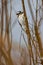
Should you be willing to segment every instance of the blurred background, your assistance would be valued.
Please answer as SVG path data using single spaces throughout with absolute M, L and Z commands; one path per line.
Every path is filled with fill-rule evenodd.
M 0 0 L 0 65 L 43 65 L 43 0 Z M 22 13 L 23 11 L 24 17 L 22 21 L 22 15 L 20 18 L 21 18 L 19 22 L 19 17 L 16 15 L 19 11 L 20 12 L 21 11 Z M 22 28 L 25 27 L 27 28 Z M 24 19 L 25 17 L 25 21 Z M 22 25 L 21 23 L 22 22 Z

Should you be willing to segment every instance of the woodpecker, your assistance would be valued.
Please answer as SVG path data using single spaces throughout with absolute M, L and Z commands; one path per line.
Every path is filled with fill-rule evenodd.
M 23 29 L 26 30 L 26 26 L 25 19 L 24 12 L 19 11 L 16 15 L 17 15 L 19 22 L 22 26 Z
M 18 16 L 23 14 L 25 12 L 17 11 L 19 12 L 15 14 L 18 15 Z

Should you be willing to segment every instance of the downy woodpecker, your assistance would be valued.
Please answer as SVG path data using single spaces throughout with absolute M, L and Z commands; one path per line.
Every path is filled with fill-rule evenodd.
M 17 15 L 18 19 L 19 22 L 23 29 L 26 31 L 26 26 L 25 19 L 24 12 L 19 11 L 16 15 Z

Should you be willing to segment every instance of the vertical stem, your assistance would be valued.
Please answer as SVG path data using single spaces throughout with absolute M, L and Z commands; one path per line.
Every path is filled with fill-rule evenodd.
M 43 4 L 43 0 L 42 1 L 42 6 Z
M 10 0 L 10 26 L 11 38 L 11 44 L 12 42 L 12 30 L 11 25 L 11 21 L 12 9 L 12 0 Z
M 43 0 L 42 0 L 42 18 L 43 18 Z M 43 65 L 43 59 L 41 60 L 41 64 Z M 43 58 L 43 57 L 42 57 Z
M 36 65 L 34 63 L 34 59 L 32 50 L 31 41 L 31 36 L 28 23 L 26 12 L 24 2 L 24 0 L 22 0 L 22 4 L 24 13 L 25 19 L 26 28 L 26 32 L 28 39 L 28 48 L 30 55 L 30 65 L 31 65 L 31 58 L 32 56 L 33 64 Z
M 5 38 L 7 36 L 8 48 L 8 54 L 9 52 L 10 43 L 9 40 L 10 42 L 9 35 L 9 27 L 8 16 L 8 10 L 7 6 L 8 2 L 7 4 L 8 0 L 5 0 L 5 9 L 6 21 L 6 27 Z
M 36 24 L 35 24 L 37 27 L 37 18 L 38 16 L 37 17 L 38 13 L 38 9 L 37 11 L 38 5 L 38 0 L 36 0 Z M 37 62 L 37 48 L 36 49 L 36 64 Z M 36 47 L 37 47 L 37 43 L 36 42 Z
M 2 13 L 1 17 L 2 15 L 1 20 L 1 37 L 3 34 L 3 24 L 4 18 L 3 20 L 4 12 L 4 0 L 0 1 L 2 2 Z

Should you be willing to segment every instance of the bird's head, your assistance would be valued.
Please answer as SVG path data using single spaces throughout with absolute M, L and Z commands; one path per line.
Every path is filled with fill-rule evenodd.
M 23 14 L 24 12 L 19 11 L 15 14 L 18 16 Z

